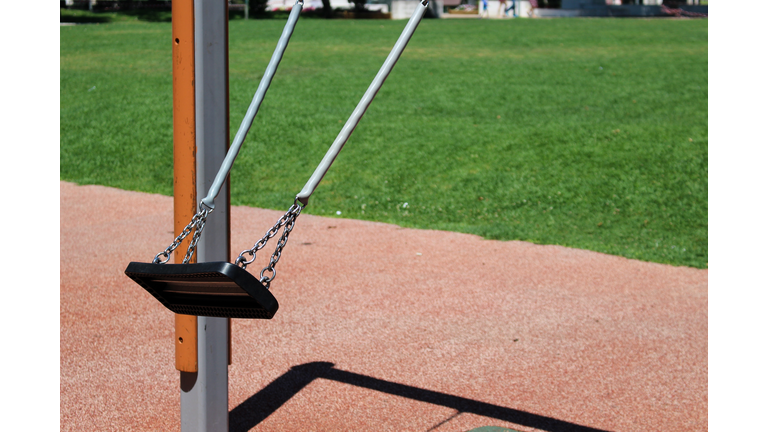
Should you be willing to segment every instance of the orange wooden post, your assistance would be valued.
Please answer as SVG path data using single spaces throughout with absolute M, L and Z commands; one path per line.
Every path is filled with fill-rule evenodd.
M 195 96 L 194 0 L 174 0 L 172 8 L 173 105 L 174 185 L 174 233 L 181 233 L 197 211 L 196 192 Z M 177 370 L 184 372 L 198 372 L 197 354 L 197 316 L 175 314 L 175 365 Z M 192 236 L 188 236 L 175 251 L 175 263 L 182 263 Z

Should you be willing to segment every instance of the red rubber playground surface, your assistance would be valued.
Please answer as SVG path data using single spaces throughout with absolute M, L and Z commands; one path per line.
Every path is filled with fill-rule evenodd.
M 273 320 L 233 320 L 233 363 L 229 368 L 230 427 L 232 431 L 465 431 L 485 426 L 500 426 L 522 431 L 700 431 L 708 428 L 707 339 L 708 271 L 641 262 L 587 251 L 515 241 L 489 241 L 470 235 L 438 231 L 406 229 L 386 224 L 304 215 L 298 221 L 280 262 L 272 291 L 281 305 Z M 179 373 L 174 369 L 173 314 L 122 273 L 130 261 L 148 261 L 173 240 L 172 198 L 61 182 L 60 418 L 62 431 L 179 431 Z M 233 206 L 232 211 L 232 252 L 250 248 L 283 212 Z M 269 252 L 263 251 L 252 269 L 265 266 Z

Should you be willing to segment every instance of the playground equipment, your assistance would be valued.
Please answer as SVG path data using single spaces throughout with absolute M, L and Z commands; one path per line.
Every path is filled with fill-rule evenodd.
M 229 207 L 228 178 L 230 170 L 281 60 L 303 5 L 303 0 L 296 1 L 270 62 L 231 146 L 226 149 L 229 139 L 227 2 L 223 0 L 176 0 L 173 9 L 174 191 L 174 230 L 180 233 L 166 249 L 155 256 L 151 263 L 131 262 L 124 272 L 175 314 L 176 369 L 180 371 L 181 432 L 222 432 L 228 430 L 228 366 L 231 362 L 231 318 L 273 318 L 279 305 L 268 289 L 276 274 L 275 267 L 297 218 L 397 61 L 427 8 L 428 0 L 421 1 L 380 70 L 321 162 L 288 210 L 251 249 L 243 251 L 233 263 L 229 263 Z M 256 279 L 246 269 L 256 255 L 282 228 L 282 233 L 268 264 Z M 217 212 L 214 200 L 218 197 L 226 202 Z M 185 256 L 180 255 L 185 242 L 189 242 Z M 175 250 L 175 264 L 167 264 Z M 208 189 L 207 195 L 201 196 L 198 192 Z
M 188 263 L 193 255 L 210 213 L 215 210 L 215 200 L 230 171 L 282 57 L 294 28 L 304 0 L 298 0 L 292 10 L 280 40 L 252 102 L 233 142 L 205 198 L 201 200 L 198 210 L 191 221 L 166 249 L 156 255 L 152 263 L 130 262 L 125 273 L 173 312 L 181 314 L 231 318 L 254 318 L 269 319 L 273 317 L 279 305 L 268 289 L 277 274 L 275 268 L 296 221 L 314 191 L 347 141 L 399 58 L 427 9 L 429 1 L 423 0 L 415 10 L 384 63 L 322 160 L 285 214 L 266 233 L 253 247 L 240 253 L 234 264 L 226 262 L 202 263 Z M 267 245 L 267 241 L 276 236 L 282 227 L 283 231 L 269 262 L 257 279 L 244 269 L 255 260 L 256 253 Z M 182 264 L 167 264 L 171 254 L 193 230 L 193 235 Z
M 298 0 L 292 9 L 273 54 L 235 137 L 206 197 L 199 203 L 198 210 L 191 221 L 165 250 L 156 255 L 151 264 L 131 262 L 124 273 L 144 288 L 166 307 L 177 314 L 199 316 L 271 319 L 277 310 L 278 303 L 259 281 L 242 269 L 227 263 L 212 263 L 189 264 L 199 241 L 209 215 L 215 208 L 215 198 L 219 194 L 259 109 L 287 47 L 303 7 L 303 0 Z M 172 253 L 193 230 L 193 235 L 181 264 L 158 265 L 167 263 Z

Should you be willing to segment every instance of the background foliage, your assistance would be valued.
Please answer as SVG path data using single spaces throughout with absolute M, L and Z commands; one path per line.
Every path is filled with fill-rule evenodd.
M 425 20 L 362 121 L 311 200 L 305 212 L 328 216 L 374 220 L 403 226 L 468 232 L 489 238 L 571 246 L 650 261 L 703 268 L 707 262 L 708 131 L 707 126 L 707 20 L 560 19 L 516 20 Z M 172 194 L 171 65 L 170 24 L 133 21 L 61 28 L 61 179 L 84 184 L 98 184 L 168 195 Z M 403 27 L 404 21 L 302 19 L 232 173 L 233 204 L 286 209 L 324 154 L 377 71 Z M 285 22 L 277 19 L 230 22 L 230 81 L 231 137 L 235 134 Z

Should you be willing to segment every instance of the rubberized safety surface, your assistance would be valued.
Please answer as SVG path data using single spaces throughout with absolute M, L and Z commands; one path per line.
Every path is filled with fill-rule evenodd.
M 230 431 L 455 431 L 512 429 L 518 431 L 699 431 L 707 429 L 707 310 L 708 271 L 648 263 L 587 251 L 515 241 L 489 241 L 470 235 L 439 231 L 404 229 L 393 225 L 302 214 L 279 261 L 279 275 L 269 290 L 281 305 L 272 320 L 233 320 L 233 350 L 229 376 Z M 61 430 L 179 431 L 179 372 L 174 369 L 174 316 L 158 301 L 123 273 L 130 261 L 148 262 L 173 240 L 172 198 L 61 182 L 61 340 Z M 284 212 L 233 206 L 231 215 L 233 255 L 252 245 Z M 255 273 L 267 264 L 275 238 L 256 261 L 248 270 Z

